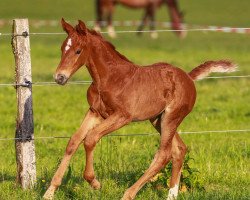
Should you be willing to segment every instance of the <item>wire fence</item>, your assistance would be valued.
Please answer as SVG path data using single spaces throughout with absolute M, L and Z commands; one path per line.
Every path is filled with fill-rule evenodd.
M 177 133 L 181 134 L 204 134 L 221 133 L 250 133 L 250 129 L 242 129 L 238 130 L 215 130 L 197 131 L 185 131 L 183 132 L 181 131 Z M 34 140 L 38 140 L 43 139 L 41 140 L 48 139 L 68 139 L 71 137 L 69 136 L 44 136 L 44 137 L 26 138 L 0 138 L 0 141 L 5 141 L 9 140 L 13 141 L 16 140 L 27 141 Z M 104 136 L 106 137 L 128 137 L 145 136 L 159 136 L 159 134 L 157 133 L 128 133 L 126 134 L 112 134 Z
M 37 82 L 29 83 L 31 82 L 26 83 L 22 83 L 18 84 L 14 83 L 0 83 L 0 87 L 11 87 L 9 86 L 16 87 L 21 86 L 26 87 L 31 86 L 29 85 L 36 86 L 55 86 L 59 85 L 55 82 L 51 82 L 53 81 L 49 82 Z M 250 75 L 241 75 L 237 76 L 212 76 L 206 77 L 203 79 L 227 79 L 244 78 L 250 78 Z M 93 82 L 89 80 L 83 80 L 81 81 L 71 81 L 66 84 L 73 85 L 89 85 Z
M 164 22 L 156 21 L 152 23 L 154 24 L 154 25 L 159 27 L 169 28 L 167 29 L 145 30 L 137 31 L 139 30 L 119 30 L 115 32 L 118 33 L 134 33 L 167 32 L 178 32 L 182 31 L 189 32 L 205 32 L 210 31 L 215 32 L 236 33 L 246 34 L 250 34 L 250 27 L 231 27 L 225 26 L 203 25 L 197 25 L 184 23 L 180 25 L 184 28 L 182 30 L 172 29 L 168 29 L 172 26 L 170 22 Z M 45 26 L 59 26 L 60 22 L 57 20 L 31 20 L 31 24 L 36 27 Z M 136 20 L 127 20 L 123 21 L 113 21 L 113 26 L 126 27 L 137 26 L 142 25 L 144 24 L 140 21 Z M 66 34 L 63 32 L 49 32 L 47 33 L 43 32 L 39 32 L 37 33 L 29 33 L 29 35 L 61 35 Z M 9 21 L 0 20 L 0 25 L 3 25 L 2 26 L 7 24 L 11 25 L 13 21 L 7 20 Z M 21 36 L 22 34 L 18 35 L 14 35 L 11 33 L 0 33 L 0 36 Z M 89 26 L 93 27 L 95 23 L 95 21 L 88 21 L 85 23 Z M 107 21 L 102 21 L 100 22 L 101 26 L 105 26 L 107 25 Z M 105 31 L 100 33 L 104 34 L 106 34 L 109 32 Z
M 122 30 L 114 31 L 119 34 L 126 33 L 148 33 L 159 32 L 157 33 L 164 32 L 206 32 L 226 32 L 231 33 L 229 32 L 244 33 L 250 33 L 250 28 L 234 28 L 226 27 L 218 28 L 220 27 L 213 28 L 212 26 L 208 28 L 199 28 L 181 29 L 165 29 L 147 30 Z M 65 33 L 63 32 L 31 32 L 26 36 L 48 35 L 65 35 Z M 22 34 L 16 34 L 16 35 L 12 33 L 0 33 L 0 36 L 10 36 L 14 37 L 19 36 L 25 36 Z M 99 33 L 103 34 L 107 34 L 110 32 L 106 31 L 102 31 Z

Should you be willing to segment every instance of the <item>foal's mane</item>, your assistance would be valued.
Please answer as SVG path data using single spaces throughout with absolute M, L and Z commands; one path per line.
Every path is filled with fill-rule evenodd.
M 128 62 L 133 63 L 132 61 L 131 61 L 119 52 L 117 51 L 114 45 L 104 39 L 101 34 L 94 30 L 89 30 L 88 28 L 88 32 L 92 35 L 96 36 L 100 39 L 101 39 L 102 42 L 113 50 L 114 50 L 115 53 L 122 59 Z

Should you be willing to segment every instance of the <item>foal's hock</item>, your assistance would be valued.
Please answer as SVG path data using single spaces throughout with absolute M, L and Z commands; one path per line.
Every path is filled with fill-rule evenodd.
M 168 200 L 177 198 L 182 165 L 186 151 L 186 147 L 177 132 L 178 127 L 182 121 L 191 111 L 195 103 L 196 95 L 194 80 L 201 79 L 213 72 L 233 72 L 237 66 L 229 61 L 209 61 L 204 63 L 187 73 L 182 70 L 167 63 L 157 63 L 152 65 L 141 67 L 133 63 L 117 51 L 113 45 L 103 39 L 101 35 L 94 31 L 87 29 L 84 23 L 81 20 L 75 28 L 62 19 L 62 26 L 68 35 L 61 48 L 62 52 L 61 60 L 55 74 L 55 80 L 58 84 L 62 85 L 66 84 L 69 78 L 82 66 L 86 66 L 92 78 L 93 82 L 88 89 L 87 96 L 89 105 L 89 109 L 79 129 L 70 139 L 63 158 L 60 165 L 52 179 L 50 186 L 43 197 L 46 199 L 52 199 L 55 191 L 60 185 L 64 174 L 69 164 L 71 158 L 81 143 L 84 143 L 86 154 L 86 164 L 83 176 L 94 189 L 98 189 L 102 186 L 95 176 L 93 164 L 93 151 L 98 141 L 104 136 L 134 121 L 149 120 L 160 134 L 160 146 L 150 166 L 137 182 L 128 189 L 126 191 L 122 199 L 127 200 L 133 199 L 141 188 L 172 159 L 173 165 Z

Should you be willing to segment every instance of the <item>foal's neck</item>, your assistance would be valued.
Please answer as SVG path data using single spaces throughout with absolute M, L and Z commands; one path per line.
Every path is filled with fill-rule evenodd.
M 117 77 L 118 76 L 121 78 L 126 76 L 126 74 L 134 73 L 136 66 L 124 56 L 122 55 L 117 51 L 115 49 L 111 44 L 107 42 L 100 36 L 95 36 L 91 35 L 91 39 L 90 42 L 92 46 L 90 51 L 90 55 L 86 66 L 87 66 L 89 72 L 92 78 L 94 83 L 98 84 L 105 84 L 105 82 Z

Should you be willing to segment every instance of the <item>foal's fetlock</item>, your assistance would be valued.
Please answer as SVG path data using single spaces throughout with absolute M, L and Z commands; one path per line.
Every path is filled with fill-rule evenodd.
M 101 184 L 100 183 L 95 177 L 86 175 L 84 173 L 84 178 L 90 185 L 93 189 L 97 189 L 96 190 L 101 188 Z

